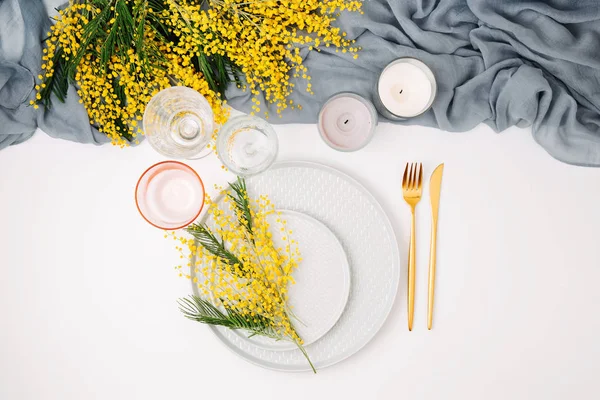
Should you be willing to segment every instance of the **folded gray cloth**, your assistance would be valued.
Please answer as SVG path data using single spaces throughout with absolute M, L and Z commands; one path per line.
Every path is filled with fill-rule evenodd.
M 35 97 L 35 79 L 41 72 L 41 57 L 43 42 L 50 25 L 47 9 L 41 0 L 0 0 L 0 149 L 10 145 L 20 143 L 30 138 L 38 127 L 51 136 L 84 143 L 105 143 L 110 141 L 105 136 L 89 125 L 89 118 L 79 99 L 75 89 L 71 86 L 66 103 L 55 100 L 51 109 L 40 108 L 36 110 L 28 104 Z
M 364 2 L 365 15 L 344 14 L 340 20 L 341 27 L 362 47 L 358 60 L 329 48 L 307 54 L 305 62 L 312 77 L 314 97 L 304 92 L 305 84 L 298 82 L 294 101 L 303 105 L 303 110 L 285 113 L 281 119 L 272 116 L 270 122 L 314 122 L 322 102 L 333 94 L 342 91 L 352 91 L 372 99 L 378 76 L 385 65 L 395 58 L 409 56 L 422 60 L 434 71 L 438 85 L 438 94 L 431 110 L 420 116 L 401 123 L 431 126 L 450 131 L 466 131 L 483 122 L 499 132 L 513 125 L 531 126 L 535 140 L 557 159 L 568 163 L 589 166 L 600 166 L 600 2 L 596 0 L 552 0 L 542 1 L 508 0 L 498 1 L 486 0 L 368 0 Z M 230 86 L 227 96 L 232 106 L 243 111 L 251 111 L 250 95 Z
M 464 131 L 484 122 L 499 132 L 513 125 L 532 127 L 534 137 L 551 155 L 567 163 L 600 167 L 600 6 L 597 0 L 500 1 L 466 0 L 365 0 L 364 15 L 344 13 L 338 23 L 363 48 L 358 59 L 326 47 L 320 52 L 305 52 L 305 64 L 311 73 L 314 96 L 304 92 L 305 82 L 299 81 L 292 99 L 303 106 L 303 110 L 287 111 L 281 119 L 272 116 L 270 122 L 297 122 L 314 123 L 322 102 L 337 91 L 353 91 L 371 99 L 379 73 L 386 64 L 398 57 L 410 56 L 422 60 L 434 71 L 438 84 L 438 94 L 431 110 L 420 116 L 400 123 L 432 126 L 451 131 Z M 56 103 L 51 110 L 36 112 L 20 103 L 30 99 L 33 80 L 39 69 L 40 40 L 47 29 L 43 6 L 34 0 L 0 0 L 0 132 L 0 147 L 20 142 L 31 136 L 36 124 L 50 135 L 78 141 L 99 143 L 107 140 L 87 124 L 87 118 L 75 92 L 70 93 L 67 104 Z M 250 111 L 249 95 L 232 86 L 227 91 L 228 103 L 243 111 Z

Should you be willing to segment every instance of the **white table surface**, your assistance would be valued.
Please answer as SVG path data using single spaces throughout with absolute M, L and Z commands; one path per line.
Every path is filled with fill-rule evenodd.
M 515 128 L 496 136 L 486 125 L 460 135 L 422 127 L 403 127 L 381 124 L 372 143 L 362 151 L 349 154 L 335 152 L 322 143 L 314 125 L 276 126 L 280 139 L 280 160 L 308 160 L 327 164 L 352 175 L 373 192 L 389 214 L 397 234 L 402 257 L 402 278 L 396 304 L 383 328 L 369 345 L 346 361 L 313 374 L 289 374 L 260 369 L 230 353 L 205 326 L 184 319 L 177 310 L 175 299 L 190 293 L 189 282 L 177 277 L 173 267 L 179 260 L 172 243 L 139 216 L 133 200 L 134 183 L 146 167 L 163 159 L 145 143 L 136 148 L 97 147 L 52 139 L 40 132 L 29 142 L 0 151 L 0 399 L 271 399 L 590 399 L 599 397 L 598 374 L 600 370 L 600 170 L 569 166 L 556 161 L 534 142 L 529 131 Z M 445 162 L 439 228 L 438 267 L 434 331 L 426 330 L 427 277 L 430 223 L 428 197 L 418 207 L 416 327 L 409 333 L 406 320 L 406 255 L 409 236 L 409 210 L 401 198 L 400 180 L 406 161 L 423 161 L 427 177 L 439 162 Z M 215 157 L 188 163 L 197 169 L 209 188 L 228 179 Z

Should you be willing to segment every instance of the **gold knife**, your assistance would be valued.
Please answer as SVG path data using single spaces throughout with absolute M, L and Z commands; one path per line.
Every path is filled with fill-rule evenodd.
M 437 232 L 438 216 L 440 197 L 442 179 L 444 164 L 442 163 L 435 169 L 430 178 L 430 197 L 432 213 L 431 239 L 430 246 L 429 280 L 428 301 L 428 330 L 432 329 L 434 297 L 435 281 L 436 259 L 436 244 Z

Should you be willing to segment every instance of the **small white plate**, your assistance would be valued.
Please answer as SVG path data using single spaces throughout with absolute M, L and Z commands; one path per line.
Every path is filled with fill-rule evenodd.
M 282 220 L 286 221 L 286 229 L 293 231 L 292 238 L 298 242 L 302 261 L 293 274 L 295 284 L 289 285 L 289 305 L 297 319 L 291 319 L 298 334 L 304 341 L 304 346 L 310 345 L 326 334 L 335 324 L 343 313 L 350 291 L 350 273 L 349 264 L 344 250 L 340 242 L 331 231 L 321 222 L 303 213 L 287 210 L 280 210 Z M 235 331 L 250 343 L 265 349 L 279 351 L 296 349 L 296 345 L 289 341 L 277 341 L 266 337 L 256 336 L 249 338 L 241 331 Z M 281 238 L 285 235 L 277 229 L 275 231 L 281 234 L 274 237 L 275 246 L 284 248 L 286 244 Z M 270 226 L 277 226 L 274 220 Z

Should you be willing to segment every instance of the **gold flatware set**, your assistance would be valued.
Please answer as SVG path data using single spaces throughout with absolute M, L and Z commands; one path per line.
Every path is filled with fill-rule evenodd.
M 408 265 L 408 285 L 407 289 L 408 307 L 408 328 L 410 332 L 413 326 L 414 314 L 415 283 L 416 267 L 416 223 L 415 210 L 417 205 L 421 199 L 422 195 L 423 168 L 421 163 L 407 163 L 402 180 L 402 187 L 404 199 L 409 206 L 411 211 L 411 236 L 409 248 Z M 432 329 L 435 282 L 436 256 L 437 230 L 438 216 L 442 177 L 444 164 L 440 164 L 434 171 L 430 178 L 430 196 L 432 216 L 428 288 L 428 329 Z

